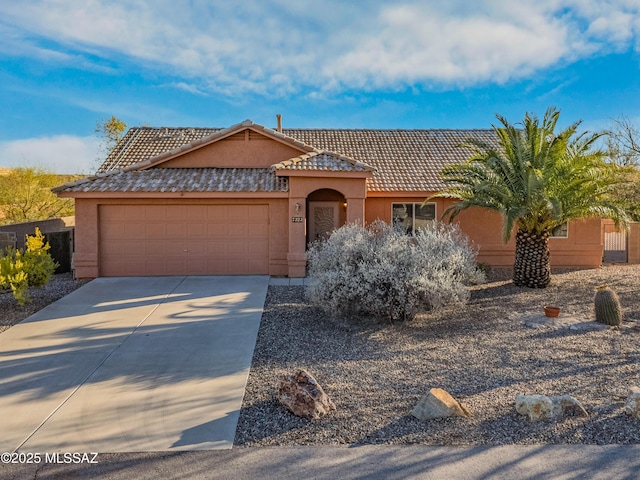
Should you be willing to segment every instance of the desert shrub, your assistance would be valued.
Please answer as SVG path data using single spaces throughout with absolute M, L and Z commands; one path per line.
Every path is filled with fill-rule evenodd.
M 25 249 L 18 249 L 8 248 L 5 253 L 0 259 L 0 288 L 10 289 L 20 306 L 30 301 L 28 287 L 41 287 L 49 281 L 54 272 L 57 265 L 48 252 L 50 245 L 44 241 L 43 235 L 37 227 L 34 236 L 27 236 Z
M 417 313 L 457 303 L 466 303 L 470 295 L 467 284 L 484 280 L 482 272 L 476 268 L 476 251 L 457 226 L 435 222 L 427 228 L 418 230 L 415 236 L 411 236 L 381 221 L 376 221 L 367 228 L 352 224 L 346 225 L 337 230 L 326 240 L 313 244 L 308 251 L 309 271 L 309 284 L 307 293 L 311 302 L 331 314 L 368 315 L 393 321 L 413 319 Z
M 23 257 L 25 265 L 25 272 L 27 273 L 29 286 L 40 287 L 46 284 L 51 278 L 57 266 L 57 265 L 49 253 L 50 246 L 39 229 L 36 227 L 34 236 L 27 235 L 25 250 Z

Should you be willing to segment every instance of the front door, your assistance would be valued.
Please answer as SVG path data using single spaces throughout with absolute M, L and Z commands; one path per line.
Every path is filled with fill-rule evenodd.
M 331 233 L 331 232 L 339 227 L 340 211 L 340 202 L 336 201 L 309 201 L 309 213 L 308 217 L 309 221 L 308 240 L 308 244 L 320 239 L 326 239 Z

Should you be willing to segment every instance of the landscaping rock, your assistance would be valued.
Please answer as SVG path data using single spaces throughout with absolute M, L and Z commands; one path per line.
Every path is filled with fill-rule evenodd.
M 523 415 L 527 415 L 531 421 L 535 421 L 556 419 L 566 416 L 573 416 L 588 417 L 588 413 L 577 399 L 569 395 L 554 396 L 550 397 L 542 395 L 517 395 L 515 403 L 516 411 Z
M 640 419 L 640 387 L 630 387 L 630 394 L 628 398 L 625 406 L 625 410 L 627 414 L 635 418 Z
M 312 419 L 318 419 L 336 408 L 335 404 L 331 401 L 322 388 L 317 382 L 313 376 L 304 369 L 299 369 L 293 374 L 287 375 L 283 375 L 280 379 L 278 387 L 278 398 L 279 402 L 296 415 L 302 417 Z
M 432 388 L 427 395 L 423 396 L 413 410 L 412 415 L 420 420 L 426 420 L 436 418 L 455 416 L 470 417 L 472 416 L 468 409 L 456 400 L 445 390 L 438 388 Z
M 515 402 L 515 407 L 517 412 L 522 415 L 527 415 L 531 421 L 547 420 L 553 418 L 554 414 L 554 408 L 553 403 L 549 397 L 541 395 L 517 395 Z
M 567 416 L 588 417 L 589 416 L 586 410 L 580 402 L 575 398 L 569 395 L 562 395 L 560 396 L 550 397 L 554 406 L 554 414 L 556 417 Z

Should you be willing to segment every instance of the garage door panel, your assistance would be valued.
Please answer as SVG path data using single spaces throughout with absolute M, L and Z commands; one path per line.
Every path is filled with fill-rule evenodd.
M 250 253 L 248 256 L 255 257 L 257 256 L 262 257 L 266 257 L 268 253 L 268 243 L 262 241 L 256 240 L 249 240 L 248 243 L 247 248 Z
M 232 255 L 240 256 L 244 256 L 249 254 L 248 249 L 248 242 L 245 240 L 238 240 L 234 242 L 229 244 L 227 250 L 227 254 Z
M 207 223 L 207 218 L 208 206 L 204 205 L 193 205 L 186 209 L 186 217 L 187 221 L 192 222 Z
M 101 248 L 101 252 L 105 254 L 114 256 L 116 258 L 124 251 L 129 247 L 130 243 L 125 241 L 119 240 L 114 240 L 103 244 L 105 245 Z
M 247 211 L 248 207 L 243 205 L 230 205 L 227 210 L 228 220 L 232 222 L 237 221 L 238 218 L 247 218 Z
M 268 263 L 265 259 L 259 258 L 248 258 L 247 260 L 247 264 L 246 268 L 249 270 L 262 271 L 268 269 Z
M 124 207 L 122 206 L 112 205 L 108 207 L 110 208 L 106 208 L 100 207 L 100 217 L 101 221 L 114 222 L 112 221 L 119 222 L 124 219 Z
M 248 235 L 251 237 L 268 238 L 268 224 L 248 224 Z
M 268 206 L 264 205 L 260 206 L 256 206 L 256 208 L 249 208 L 247 214 L 247 218 L 250 222 L 255 223 L 260 223 L 265 221 L 268 217 Z
M 214 208 L 218 206 L 211 206 L 207 210 L 207 223 L 212 224 L 225 224 L 227 221 L 227 216 L 228 212 L 224 209 Z
M 230 224 L 229 223 L 227 232 L 229 236 L 234 237 L 232 236 L 242 237 L 246 236 L 248 233 L 248 225 L 245 223 L 242 224 Z
M 146 245 L 146 242 L 142 241 L 136 242 L 130 242 L 125 248 L 129 250 L 129 255 L 136 256 L 142 258 L 146 255 L 149 251 Z M 121 248 L 120 252 L 124 251 Z
M 239 274 L 268 274 L 268 205 L 102 205 L 100 209 L 100 276 L 134 275 Z
M 144 222 L 135 222 L 133 223 L 125 224 L 125 230 L 122 236 L 123 238 L 134 239 L 142 239 L 146 238 L 146 226 Z
M 187 223 L 186 226 L 187 230 L 187 234 L 190 238 L 193 237 L 206 237 L 207 231 L 207 225 L 202 223 Z
M 159 237 L 155 237 L 151 240 L 148 239 L 140 243 L 144 244 L 145 248 L 144 254 L 148 255 L 154 254 L 157 255 L 166 255 L 166 245 L 164 241 L 157 238 Z
M 207 224 L 207 232 L 208 236 L 213 237 L 224 237 L 228 235 L 228 226 L 225 224 Z
M 165 244 L 165 254 L 168 255 L 182 257 L 184 253 L 187 253 L 186 248 L 185 240 L 179 239 L 167 238 Z
M 122 223 L 112 223 L 110 229 L 104 232 L 101 232 L 101 236 L 111 239 L 120 239 L 124 236 L 126 229 L 126 224 Z M 102 219 L 103 222 L 106 219 Z
M 167 206 L 166 211 L 166 222 L 171 223 L 177 222 L 179 223 L 184 222 L 187 218 L 187 211 L 186 207 L 180 206 Z
M 190 256 L 193 255 L 203 256 L 207 255 L 208 250 L 206 241 L 195 241 L 193 240 L 189 242 L 187 249 Z
M 127 223 L 133 224 L 137 224 L 141 223 L 145 221 L 148 215 L 144 208 L 126 208 L 126 207 L 122 209 L 122 220 Z M 162 221 L 162 218 L 157 219 Z
M 146 226 L 145 233 L 145 238 L 164 237 L 166 234 L 166 225 L 163 223 L 146 223 L 145 228 Z
M 165 227 L 166 231 L 165 235 L 167 238 L 182 239 L 186 238 L 186 230 L 185 232 L 186 224 L 184 223 L 167 223 Z

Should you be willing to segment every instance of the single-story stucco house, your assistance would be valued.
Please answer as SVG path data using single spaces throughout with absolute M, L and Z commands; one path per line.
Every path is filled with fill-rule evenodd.
M 458 145 L 471 137 L 494 142 L 493 130 L 282 129 L 278 116 L 278 128 L 270 129 L 247 120 L 228 128 L 131 128 L 95 175 L 54 189 L 60 197 L 75 197 L 76 219 L 74 264 L 76 277 L 207 274 L 264 274 L 297 277 L 305 276 L 307 244 L 347 222 L 370 223 L 378 219 L 402 225 L 408 232 L 441 216 L 449 201 L 442 199 L 423 205 L 423 200 L 444 187 L 439 173 L 444 165 L 464 161 L 469 153 Z M 596 267 L 602 262 L 603 246 L 600 219 L 571 222 L 550 240 L 552 266 L 560 267 Z M 514 241 L 504 245 L 501 238 L 501 217 L 483 209 L 469 209 L 455 219 L 479 249 L 479 261 L 495 266 L 513 265 Z

